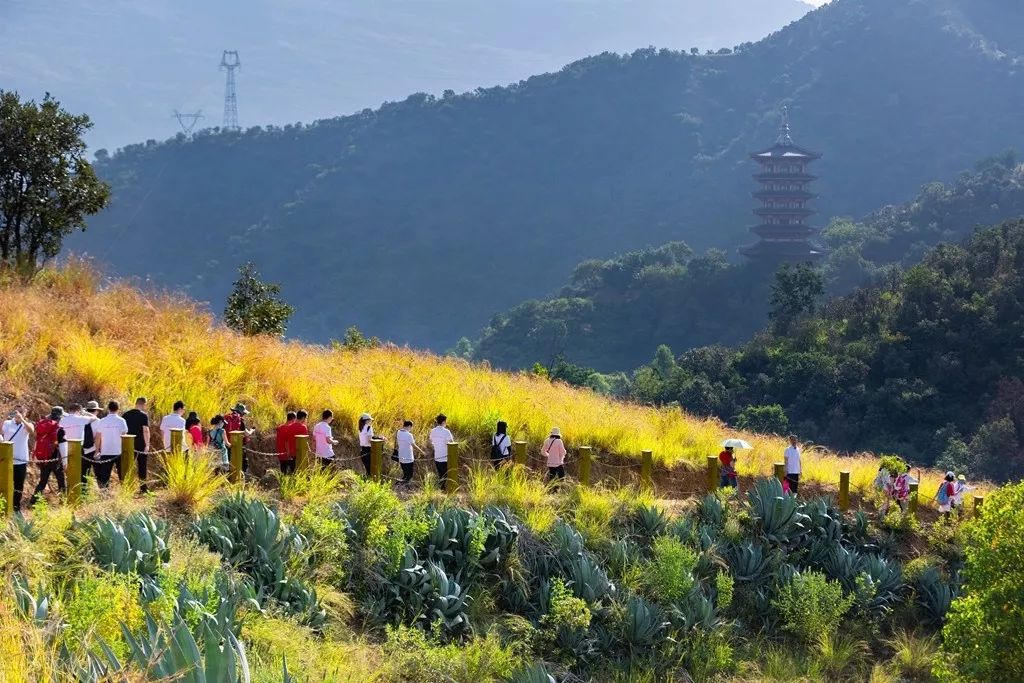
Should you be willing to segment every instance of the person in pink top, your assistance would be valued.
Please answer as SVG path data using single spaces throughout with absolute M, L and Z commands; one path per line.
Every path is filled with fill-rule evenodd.
M 547 458 L 548 476 L 549 481 L 564 479 L 565 475 L 565 470 L 564 466 L 567 453 L 564 443 L 561 438 L 560 429 L 556 427 L 551 430 L 550 435 L 544 442 L 542 448 L 542 454 Z

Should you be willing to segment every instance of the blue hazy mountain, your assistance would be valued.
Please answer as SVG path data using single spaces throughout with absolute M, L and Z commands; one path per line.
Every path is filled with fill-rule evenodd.
M 626 52 L 652 45 L 677 49 L 729 47 L 760 38 L 807 13 L 809 6 L 794 0 L 286 0 L 2 0 L 0 6 L 0 86 L 35 98 L 50 90 L 72 110 L 91 114 L 96 126 L 89 139 L 94 149 L 168 137 L 179 131 L 171 110 L 205 112 L 200 125 L 217 126 L 222 120 L 224 79 L 218 68 L 222 49 L 238 49 L 243 65 L 238 77 L 240 123 L 244 126 L 304 122 L 354 112 L 418 92 L 467 91 L 480 86 L 503 85 L 537 74 L 556 70 L 575 59 L 607 51 Z

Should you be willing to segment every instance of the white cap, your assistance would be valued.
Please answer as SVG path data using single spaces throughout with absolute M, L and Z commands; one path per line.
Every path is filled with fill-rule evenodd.
M 360 415 L 360 420 L 373 420 L 372 416 L 368 413 L 364 413 Z

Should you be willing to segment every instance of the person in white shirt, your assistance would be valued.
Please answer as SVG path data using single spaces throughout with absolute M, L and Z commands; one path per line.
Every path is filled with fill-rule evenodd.
M 414 473 L 414 450 L 419 451 L 421 455 L 426 455 L 422 448 L 416 443 L 415 438 L 411 431 L 414 422 L 409 420 L 405 420 L 402 427 L 396 434 L 395 440 L 398 459 L 403 475 L 402 479 L 400 483 L 404 485 L 410 484 Z
M 128 426 L 124 418 L 119 415 L 119 404 L 115 401 L 110 401 L 107 406 L 108 414 L 92 424 L 99 462 L 94 465 L 94 469 L 97 485 L 103 488 L 108 486 L 114 462 L 120 459 L 122 452 L 122 436 L 129 433 Z
M 797 495 L 801 471 L 801 454 L 798 444 L 798 440 L 796 435 L 789 435 L 789 447 L 785 449 L 784 455 L 785 469 L 785 477 L 788 482 L 791 491 L 793 495 Z
M 491 455 L 491 463 L 494 468 L 498 468 L 500 465 L 508 462 L 511 452 L 511 441 L 507 431 L 507 422 L 503 421 L 498 421 L 496 427 L 496 433 L 492 436 Z
M 20 513 L 22 496 L 29 459 L 29 437 L 34 434 L 34 424 L 25 417 L 25 408 L 19 405 L 14 407 L 7 420 L 0 425 L 0 440 L 13 444 L 13 510 Z
M 367 476 L 371 475 L 371 446 L 374 433 L 372 425 L 373 419 L 369 413 L 364 413 L 359 417 L 358 428 L 358 434 L 360 449 L 360 456 Z
M 66 465 L 66 461 L 68 456 L 68 446 L 67 441 L 72 440 L 80 440 L 84 441 L 86 426 L 98 420 L 96 416 L 85 412 L 80 404 L 73 403 L 69 405 L 68 410 L 60 420 L 59 425 L 65 431 L 65 441 L 60 444 L 61 455 Z M 83 461 L 83 470 L 85 465 Z
M 163 448 L 169 451 L 171 444 L 171 429 L 182 429 L 182 446 L 183 452 L 188 450 L 184 438 L 184 430 L 186 429 L 185 408 L 184 402 L 179 400 L 173 404 L 173 412 L 163 417 L 160 425 L 163 441 Z
M 443 414 L 439 414 L 435 420 L 436 426 L 432 428 L 429 434 L 429 439 L 433 448 L 435 466 L 441 487 L 445 487 L 447 482 L 448 454 L 448 445 L 454 441 L 453 433 L 447 428 L 447 417 Z
M 335 455 L 332 447 L 337 444 L 337 440 L 333 438 L 331 424 L 333 420 L 333 412 L 325 409 L 322 413 L 322 420 L 314 426 L 313 435 L 316 456 L 321 464 L 327 464 L 334 460 Z

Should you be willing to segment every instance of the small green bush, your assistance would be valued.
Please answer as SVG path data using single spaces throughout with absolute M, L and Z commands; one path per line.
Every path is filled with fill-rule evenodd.
M 590 626 L 592 614 L 585 601 L 575 596 L 562 579 L 556 578 L 551 582 L 550 601 L 550 607 L 548 612 L 542 619 L 543 624 L 557 629 L 563 626 L 572 629 L 586 629 Z
M 384 647 L 385 663 L 381 678 L 409 683 L 438 683 L 442 681 L 456 683 L 481 683 L 505 681 L 524 663 L 524 656 L 516 647 L 503 645 L 496 635 L 490 634 L 472 639 L 462 644 L 451 643 L 443 644 L 419 629 L 400 626 L 388 627 Z
M 63 637 L 72 649 L 94 646 L 98 641 L 92 639 L 101 638 L 119 658 L 123 659 L 128 653 L 128 647 L 122 635 L 122 623 L 132 632 L 142 627 L 144 622 L 144 612 L 140 604 L 137 577 L 111 572 L 97 572 L 78 577 L 69 596 L 64 600 L 64 616 L 67 626 Z
M 659 536 L 654 541 L 652 549 L 652 560 L 648 565 L 644 580 L 648 593 L 657 600 L 668 603 L 678 601 L 687 595 L 693 585 L 692 573 L 698 558 L 696 551 L 672 536 Z
M 849 609 L 853 602 L 853 596 L 844 596 L 841 585 L 836 581 L 830 581 L 820 573 L 810 571 L 803 573 L 796 573 L 791 581 L 782 586 L 770 604 L 778 614 L 784 629 L 797 639 L 807 644 L 816 643 L 822 635 L 830 636 L 836 633 L 841 618 Z

